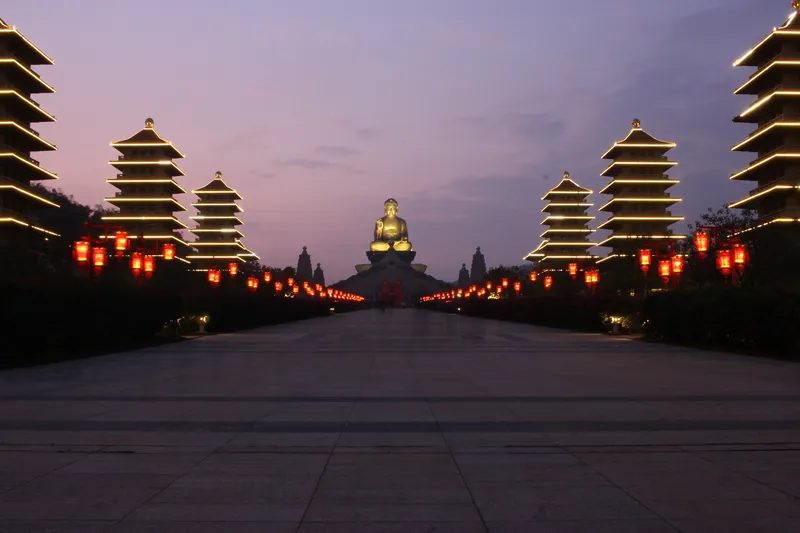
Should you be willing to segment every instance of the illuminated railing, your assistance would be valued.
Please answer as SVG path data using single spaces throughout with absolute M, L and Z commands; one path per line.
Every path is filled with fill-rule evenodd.
M 772 150 L 760 156 L 756 159 L 752 161 L 748 164 L 748 167 L 751 167 L 775 154 L 784 150 L 786 145 L 780 145 Z

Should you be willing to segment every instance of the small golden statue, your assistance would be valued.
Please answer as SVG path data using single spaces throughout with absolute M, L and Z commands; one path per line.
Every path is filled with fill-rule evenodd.
M 412 245 L 408 240 L 408 234 L 407 225 L 405 220 L 397 216 L 398 208 L 398 204 L 395 199 L 391 198 L 384 203 L 385 216 L 376 221 L 374 236 L 374 240 L 370 245 L 370 251 L 383 252 L 393 249 L 399 252 L 412 251 Z

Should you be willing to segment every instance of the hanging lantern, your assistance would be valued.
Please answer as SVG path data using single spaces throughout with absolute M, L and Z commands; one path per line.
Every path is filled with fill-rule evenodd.
M 575 280 L 577 276 L 578 268 L 578 264 L 576 263 L 570 263 L 568 266 L 569 275 L 572 280 Z
M 649 270 L 651 263 L 652 253 L 650 249 L 641 249 L 639 253 L 639 263 L 642 271 L 646 274 Z
M 710 238 L 708 233 L 704 231 L 699 231 L 695 233 L 694 239 L 695 247 L 701 260 L 704 260 L 707 252 L 708 252 L 710 243 Z
M 217 285 L 218 279 L 217 274 L 219 273 L 217 270 L 211 269 L 207 271 L 207 278 L 209 283 L 213 286 Z
M 545 289 L 549 292 L 549 291 L 552 286 L 553 281 L 552 277 L 548 275 L 544 277 L 543 284 Z
M 172 261 L 175 257 L 175 248 L 174 244 L 167 243 L 163 245 L 163 259 Z
M 530 281 L 535 282 L 537 279 L 537 272 L 535 271 L 531 271 L 530 276 Z
M 280 281 L 276 281 L 275 284 L 275 289 L 276 293 L 282 293 L 283 289 L 283 285 Z
M 592 280 L 592 284 L 596 286 L 599 282 L 599 271 L 595 269 L 594 271 L 593 269 L 591 274 Z
M 491 282 L 487 282 L 486 285 L 486 289 L 490 291 L 492 288 L 492 284 Z
M 89 242 L 85 241 L 77 241 L 74 245 L 73 250 L 73 254 L 75 261 L 79 263 L 83 263 L 88 262 L 89 258 L 90 246 Z
M 292 287 L 292 291 L 295 295 L 299 293 L 300 287 L 297 285 L 293 285 Z
M 716 259 L 716 267 L 722 274 L 726 278 L 730 275 L 732 266 L 731 254 L 729 249 L 723 249 L 717 250 Z
M 334 292 L 333 289 L 329 288 L 327 290 L 328 297 L 332 297 Z
M 587 270 L 584 275 L 585 281 L 585 283 L 589 288 L 592 284 L 592 275 L 591 271 Z
M 502 281 L 502 287 L 507 288 L 509 284 L 509 282 L 508 278 L 503 278 Z
M 496 291 L 498 295 L 502 294 L 503 290 L 503 288 L 502 286 L 498 286 L 496 289 Z
M 155 269 L 155 258 L 149 255 L 145 255 L 143 259 L 143 267 L 146 277 L 149 278 L 151 277 Z
M 294 278 L 289 277 L 287 281 L 287 285 L 290 287 L 293 287 L 295 283 L 295 282 Z
M 93 247 L 92 250 L 92 262 L 93 266 L 97 268 L 103 268 L 106 264 L 106 249 L 103 247 Z
M 666 285 L 670 279 L 671 273 L 671 261 L 667 260 L 660 260 L 659 263 L 659 275 L 662 279 Z
M 521 283 L 517 281 L 517 282 L 514 283 L 514 289 L 516 293 L 519 293 L 521 290 Z
M 259 282 L 258 278 L 254 276 L 250 276 L 247 281 L 247 285 L 248 287 L 251 292 L 255 292 L 258 290 Z
M 232 263 L 229 263 L 229 274 L 231 277 L 235 277 L 237 275 L 238 271 L 238 264 L 234 262 L 230 262 Z
M 141 272 L 143 267 L 143 258 L 141 253 L 137 252 L 131 254 L 130 267 L 134 274 L 134 275 L 138 276 Z
M 267 271 L 265 272 L 264 273 L 263 278 L 265 283 L 270 283 L 272 278 L 271 273 Z
M 129 240 L 127 236 L 127 232 L 123 231 L 117 231 L 115 234 L 115 250 L 118 256 L 122 256 L 124 252 L 128 250 L 129 246 Z
M 676 255 L 671 258 L 671 267 L 672 273 L 679 277 L 682 273 L 684 264 L 682 256 Z

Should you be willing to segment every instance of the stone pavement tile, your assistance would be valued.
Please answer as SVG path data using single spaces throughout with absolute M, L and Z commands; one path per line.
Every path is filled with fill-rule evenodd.
M 434 415 L 437 421 L 443 422 L 462 421 L 517 421 L 521 420 L 517 413 L 512 409 L 510 403 L 490 402 L 492 403 L 480 402 L 437 402 L 430 402 L 430 408 Z
M 478 522 L 422 522 L 418 523 L 406 522 L 347 522 L 331 523 L 303 522 L 297 533 L 485 533 L 486 529 L 482 523 Z
M 447 448 L 445 441 L 440 433 L 358 433 L 346 431 L 342 434 L 337 443 L 337 446 L 379 446 L 384 447 L 419 446 Z
M 676 533 L 676 529 L 664 521 L 655 519 L 647 520 L 635 519 L 637 520 L 596 520 L 562 521 L 514 522 L 495 522 L 487 521 L 489 533 Z M 734 533 L 733 529 L 724 533 Z
M 314 494 L 314 501 L 359 503 L 363 504 L 382 503 L 415 504 L 437 504 L 441 503 L 448 504 L 456 503 L 469 504 L 473 501 L 465 486 L 459 486 L 454 482 L 450 488 L 427 488 L 421 486 L 386 488 L 381 487 L 361 488 L 331 488 L 328 484 L 320 486 Z
M 94 421 L 168 421 L 177 420 L 183 415 L 191 411 L 197 407 L 194 402 L 154 401 L 136 401 L 134 402 L 119 402 L 115 405 L 101 413 L 87 418 Z
M 351 402 L 333 402 L 329 403 L 315 402 L 294 402 L 288 403 L 272 402 L 264 405 L 268 408 L 268 412 L 259 420 L 266 422 L 343 422 L 347 420 L 351 409 Z
M 475 482 L 488 481 L 502 482 L 523 481 L 545 484 L 588 485 L 609 485 L 608 481 L 591 468 L 583 464 L 571 455 L 561 454 L 546 455 L 542 454 L 498 454 L 494 455 L 460 454 L 455 456 L 460 470 L 468 486 Z
M 73 474 L 183 474 L 207 457 L 207 453 L 177 453 L 149 454 L 107 453 L 94 453 L 59 470 L 60 473 Z
M 291 522 L 298 523 L 301 519 L 306 508 L 306 504 L 292 504 L 277 502 L 261 502 L 253 504 L 239 503 L 212 503 L 204 502 L 182 503 L 170 503 L 148 502 L 135 510 L 126 520 L 150 522 Z
M 141 432 L 123 431 L 34 431 L 2 430 L 0 434 L 0 444 L 70 446 L 77 445 L 81 446 L 138 445 L 144 446 L 161 445 L 165 446 L 194 445 L 212 445 L 216 447 L 223 445 L 236 435 L 228 433 L 174 432 L 166 431 L 145 431 Z
M 480 523 L 480 517 L 473 504 L 453 504 L 437 503 L 433 504 L 395 503 L 366 503 L 351 501 L 327 501 L 313 499 L 304 517 L 304 522 L 473 522 Z
M 33 451 L 29 452 L 11 451 L 0 452 L 0 473 L 15 474 L 39 474 L 49 472 L 58 469 L 87 457 L 86 453 L 66 453 Z
M 800 500 L 788 497 L 781 500 L 731 500 L 713 499 L 713 493 L 707 499 L 672 500 L 642 501 L 646 506 L 660 516 L 667 520 L 696 519 L 720 519 L 731 520 L 772 518 L 790 520 L 800 523 Z
M 388 422 L 401 421 L 408 422 L 412 421 L 417 422 L 431 422 L 435 420 L 426 401 L 397 403 L 359 401 L 355 405 L 347 420 L 352 422 L 355 421 L 373 421 Z
M 318 476 L 309 476 L 273 477 L 257 475 L 247 476 L 224 476 L 189 473 L 183 476 L 154 498 L 155 503 L 230 503 L 253 504 L 264 502 L 278 502 L 290 504 L 308 504 L 318 483 Z
M 30 519 L 18 520 L 7 520 L 0 516 L 0 533 L 105 533 L 115 523 L 112 521 L 100 521 L 96 520 L 88 521 L 35 520 Z
M 328 461 L 328 454 L 314 453 L 214 453 L 198 464 L 192 470 L 193 474 L 209 476 L 213 475 L 224 476 L 319 476 Z
M 174 480 L 175 476 L 122 475 L 50 474 L 0 495 L 0 518 L 23 520 L 35 516 L 41 519 L 58 520 L 118 520 L 152 497 Z
M 19 401 L 0 403 L 0 419 L 5 420 L 83 420 L 106 413 L 120 404 L 114 402 L 93 402 L 62 400 L 44 400 Z
M 170 522 L 160 521 L 152 522 L 125 520 L 110 529 L 107 533 L 295 533 L 298 526 L 297 522 L 248 522 L 216 521 L 200 522 L 196 521 Z
M 332 449 L 339 437 L 339 432 L 323 433 L 293 433 L 272 432 L 268 433 L 248 433 L 237 435 L 231 439 L 222 446 L 221 450 L 234 450 L 243 448 L 248 449 L 265 449 L 279 447 L 290 447 L 295 446 L 305 448 L 323 448 Z
M 326 475 L 349 474 L 419 475 L 439 476 L 452 475 L 458 475 L 458 469 L 451 455 L 442 453 L 426 454 L 428 453 L 408 454 L 380 453 L 365 453 L 361 454 L 347 453 L 334 453 L 328 462 L 326 469 Z
M 682 533 L 798 533 L 798 519 L 794 517 L 783 518 L 775 517 L 765 517 L 756 519 L 695 519 L 671 520 L 672 524 Z
M 558 445 L 556 441 L 547 434 L 539 432 L 516 432 L 512 433 L 504 432 L 491 433 L 479 432 L 452 432 L 444 431 L 443 434 L 446 441 L 451 448 L 497 447 L 550 447 Z

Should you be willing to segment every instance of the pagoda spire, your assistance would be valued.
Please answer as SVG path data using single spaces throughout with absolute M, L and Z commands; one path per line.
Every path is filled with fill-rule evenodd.
M 471 282 L 474 284 L 482 283 L 487 271 L 485 259 L 480 247 L 477 247 L 476 251 L 472 259 L 470 274 Z
M 553 271 L 567 270 L 569 263 L 588 261 L 592 262 L 597 258 L 587 251 L 596 244 L 586 239 L 594 231 L 587 226 L 595 218 L 586 212 L 593 204 L 587 202 L 587 198 L 593 191 L 582 187 L 572 180 L 569 172 L 564 172 L 562 181 L 541 198 L 549 202 L 541 211 L 548 214 L 541 224 L 548 228 L 541 236 L 543 240 L 536 250 L 529 253 L 524 259 Z
M 311 263 L 311 259 L 306 246 L 303 246 L 302 251 L 298 258 L 297 270 L 296 271 L 297 280 L 302 282 L 306 281 L 310 282 L 313 281 L 313 273 Z
M 0 246 L 8 245 L 19 240 L 46 238 L 57 233 L 43 227 L 39 221 L 39 214 L 47 210 L 60 207 L 56 203 L 35 193 L 32 187 L 32 182 L 57 179 L 57 175 L 43 168 L 38 161 L 30 156 L 32 152 L 56 151 L 56 146 L 42 138 L 32 125 L 36 123 L 55 122 L 55 117 L 43 109 L 32 99 L 32 95 L 42 93 L 54 93 L 55 89 L 44 81 L 32 68 L 38 65 L 53 65 L 53 61 L 15 28 L 0 20 L 0 62 L 4 67 L 4 74 L 0 76 L 0 186 Z
M 611 235 L 598 245 L 611 247 L 611 254 L 597 262 L 602 263 L 616 259 L 635 256 L 640 248 L 657 242 L 678 241 L 686 236 L 673 233 L 668 227 L 684 218 L 672 213 L 668 208 L 682 200 L 672 197 L 666 190 L 680 182 L 671 178 L 664 173 L 679 163 L 667 159 L 666 154 L 675 147 L 676 143 L 659 140 L 644 130 L 640 120 L 634 118 L 631 130 L 624 139 L 615 143 L 601 158 L 613 161 L 601 175 L 607 177 L 612 181 L 599 192 L 613 197 L 598 210 L 611 213 L 610 218 L 596 228 L 611 231 Z

